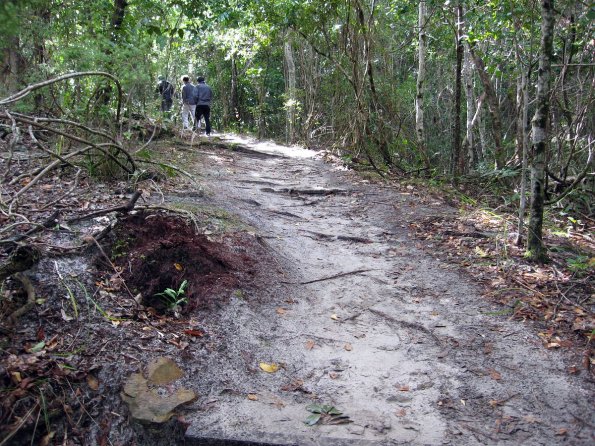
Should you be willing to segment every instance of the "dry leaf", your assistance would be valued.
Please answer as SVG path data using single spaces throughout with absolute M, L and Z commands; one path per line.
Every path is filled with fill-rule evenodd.
M 258 399 L 258 395 L 256 394 L 249 394 L 248 393 L 247 398 L 252 401 L 257 401 Z
M 264 371 L 268 373 L 274 373 L 278 371 L 279 367 L 279 365 L 274 363 L 267 363 L 261 362 L 259 365 L 260 368 Z
M 186 329 L 188 330 L 184 330 L 184 333 L 190 336 L 198 337 L 202 337 L 206 334 L 201 330 L 197 329 Z
M 88 386 L 94 391 L 97 391 L 99 387 L 99 383 L 98 379 L 94 376 L 89 374 L 86 378 Z
M 276 313 L 280 315 L 282 315 L 286 314 L 287 310 L 283 309 L 285 308 L 279 307 L 276 309 Z
M 313 341 L 314 340 L 308 339 L 305 344 L 306 349 L 311 350 L 315 347 L 315 342 Z
M 399 391 L 405 392 L 410 390 L 410 387 L 408 385 L 404 385 L 399 387 Z
M 397 411 L 396 411 L 395 415 L 398 417 L 402 417 L 406 416 L 406 412 L 405 409 L 401 409 Z
M 183 266 L 182 265 L 178 263 L 174 263 L 174 266 L 177 271 L 181 271 L 183 270 Z
M 346 343 L 344 347 L 345 350 L 348 351 L 352 351 L 352 349 L 353 349 L 351 344 L 350 343 Z
M 332 319 L 338 321 L 339 319 L 340 318 L 336 315 L 338 314 L 333 314 L 329 317 Z
M 336 372 L 329 372 L 329 377 L 334 380 L 335 378 L 336 380 L 339 376 L 340 375 Z
M 501 379 L 501 374 L 497 371 L 493 369 L 490 369 L 488 370 L 491 377 L 493 379 L 497 381 Z
M 568 434 L 568 429 L 564 428 L 561 428 L 557 430 L 555 435 L 558 436 L 564 436 Z

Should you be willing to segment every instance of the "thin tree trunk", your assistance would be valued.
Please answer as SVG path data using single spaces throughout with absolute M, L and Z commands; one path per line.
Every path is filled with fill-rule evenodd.
M 429 169 L 431 167 L 427 153 L 426 141 L 424 125 L 424 113 L 423 102 L 425 90 L 426 62 L 425 64 L 427 39 L 426 26 L 427 17 L 426 0 L 421 0 L 419 4 L 418 33 L 418 68 L 416 89 L 415 108 L 416 115 L 415 118 L 415 125 L 417 141 L 420 153 L 424 159 L 425 167 Z
M 554 5 L 554 0 L 542 0 L 542 18 L 539 69 L 537 85 L 536 111 L 532 121 L 532 144 L 534 155 L 532 166 L 532 182 L 533 186 L 531 204 L 531 215 L 529 225 L 527 254 L 530 259 L 537 262 L 544 262 L 547 258 L 546 249 L 542 239 L 545 192 L 547 133 L 547 123 L 550 104 L 549 100 L 550 92 L 551 62 L 553 47 L 553 31 L 554 19 L 553 15 Z
M 297 103 L 296 92 L 296 71 L 292 47 L 289 34 L 287 34 L 284 44 L 285 77 L 286 85 L 286 141 L 289 145 L 295 143 L 296 121 L 296 107 Z
M 239 105 L 238 82 L 238 73 L 236 60 L 235 55 L 231 55 L 231 85 L 230 104 L 230 108 L 232 116 L 232 120 L 236 124 L 240 123 Z
M 455 79 L 454 97 L 453 120 L 452 155 L 452 162 L 451 171 L 454 176 L 464 173 L 464 158 L 461 154 L 461 101 L 462 79 L 462 66 L 463 54 L 462 31 L 463 17 L 461 5 L 459 1 L 456 8 L 456 16 L 457 22 L 455 36 L 456 56 Z
M 505 155 L 502 143 L 502 134 L 503 136 L 501 114 L 497 96 L 483 61 L 475 51 L 474 47 L 471 44 L 469 47 L 470 53 L 473 58 L 477 72 L 484 88 L 489 112 L 492 119 L 492 135 L 494 142 L 494 152 L 497 169 L 503 169 L 505 162 Z
M 473 128 L 475 112 L 475 102 L 473 90 L 473 64 L 467 46 L 465 46 L 463 67 L 462 74 L 465 87 L 466 107 L 466 132 L 464 141 L 462 145 L 465 153 L 466 153 L 468 165 L 470 169 L 475 169 L 477 162 L 477 157 L 474 144 Z
M 516 242 L 517 246 L 523 245 L 524 222 L 526 210 L 526 191 L 529 141 L 528 138 L 529 134 L 528 129 L 528 111 L 529 107 L 528 88 L 528 75 L 526 70 L 522 69 L 519 91 L 519 97 L 517 100 L 519 104 L 519 109 L 518 123 L 519 131 L 518 135 L 522 160 L 520 184 L 520 196 L 518 226 Z

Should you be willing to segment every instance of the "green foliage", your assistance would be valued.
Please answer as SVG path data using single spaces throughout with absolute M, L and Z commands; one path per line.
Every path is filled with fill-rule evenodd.
M 156 297 L 160 297 L 168 309 L 172 310 L 179 306 L 188 302 L 187 296 L 184 296 L 188 283 L 185 279 L 181 284 L 177 290 L 171 288 L 167 288 L 162 292 L 155 294 Z

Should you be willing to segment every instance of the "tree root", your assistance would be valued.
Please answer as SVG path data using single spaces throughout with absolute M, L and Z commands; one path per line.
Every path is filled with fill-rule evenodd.
M 18 272 L 13 275 L 14 278 L 18 280 L 22 283 L 23 287 L 27 294 L 27 300 L 25 304 L 10 314 L 8 318 L 8 322 L 10 327 L 14 327 L 19 318 L 30 311 L 35 305 L 36 296 L 34 288 L 30 280 L 26 275 L 21 272 Z

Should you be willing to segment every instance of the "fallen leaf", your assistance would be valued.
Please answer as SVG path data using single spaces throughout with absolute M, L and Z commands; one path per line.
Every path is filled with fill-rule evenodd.
M 282 315 L 286 314 L 287 310 L 283 309 L 285 308 L 279 307 L 276 309 L 276 313 L 280 315 Z
M 336 315 L 338 314 L 333 314 L 329 317 L 332 319 L 338 321 L 339 319 L 340 318 Z
M 561 428 L 557 430 L 555 435 L 558 436 L 564 436 L 568 434 L 568 429 L 564 428 Z
M 182 265 L 178 263 L 174 263 L 174 266 L 177 271 L 181 271 L 183 270 L 183 266 Z
M 395 415 L 398 417 L 402 417 L 406 416 L 406 411 L 405 409 L 401 409 L 397 411 L 396 411 Z
M 247 398 L 252 401 L 257 401 L 258 399 L 258 395 L 256 394 L 249 394 L 248 393 Z
M 465 406 L 466 406 L 466 401 L 462 399 L 460 400 L 462 405 Z
M 404 385 L 399 387 L 399 391 L 405 392 L 410 391 L 410 387 L 408 385 Z
M 30 353 L 37 353 L 43 350 L 46 344 L 43 340 L 32 347 L 27 351 Z
M 206 334 L 201 330 L 197 329 L 186 329 L 188 330 L 184 330 L 184 333 L 190 336 L 198 337 L 202 337 Z
M 488 371 L 492 379 L 496 380 L 497 381 L 501 379 L 501 374 L 497 371 L 493 369 L 489 369 Z
M 311 350 L 315 347 L 315 342 L 312 340 L 308 339 L 305 344 L 306 349 Z
M 329 377 L 334 380 L 335 378 L 336 380 L 339 376 L 340 375 L 336 372 L 329 372 Z
M 94 391 L 97 391 L 99 387 L 99 383 L 98 379 L 94 376 L 89 374 L 86 378 L 88 386 Z
M 346 343 L 344 347 L 345 350 L 348 351 L 352 351 L 352 349 L 353 349 L 351 344 L 350 343 Z
M 264 371 L 268 373 L 274 373 L 278 371 L 279 367 L 279 365 L 274 363 L 267 363 L 261 362 L 259 365 L 260 368 Z

